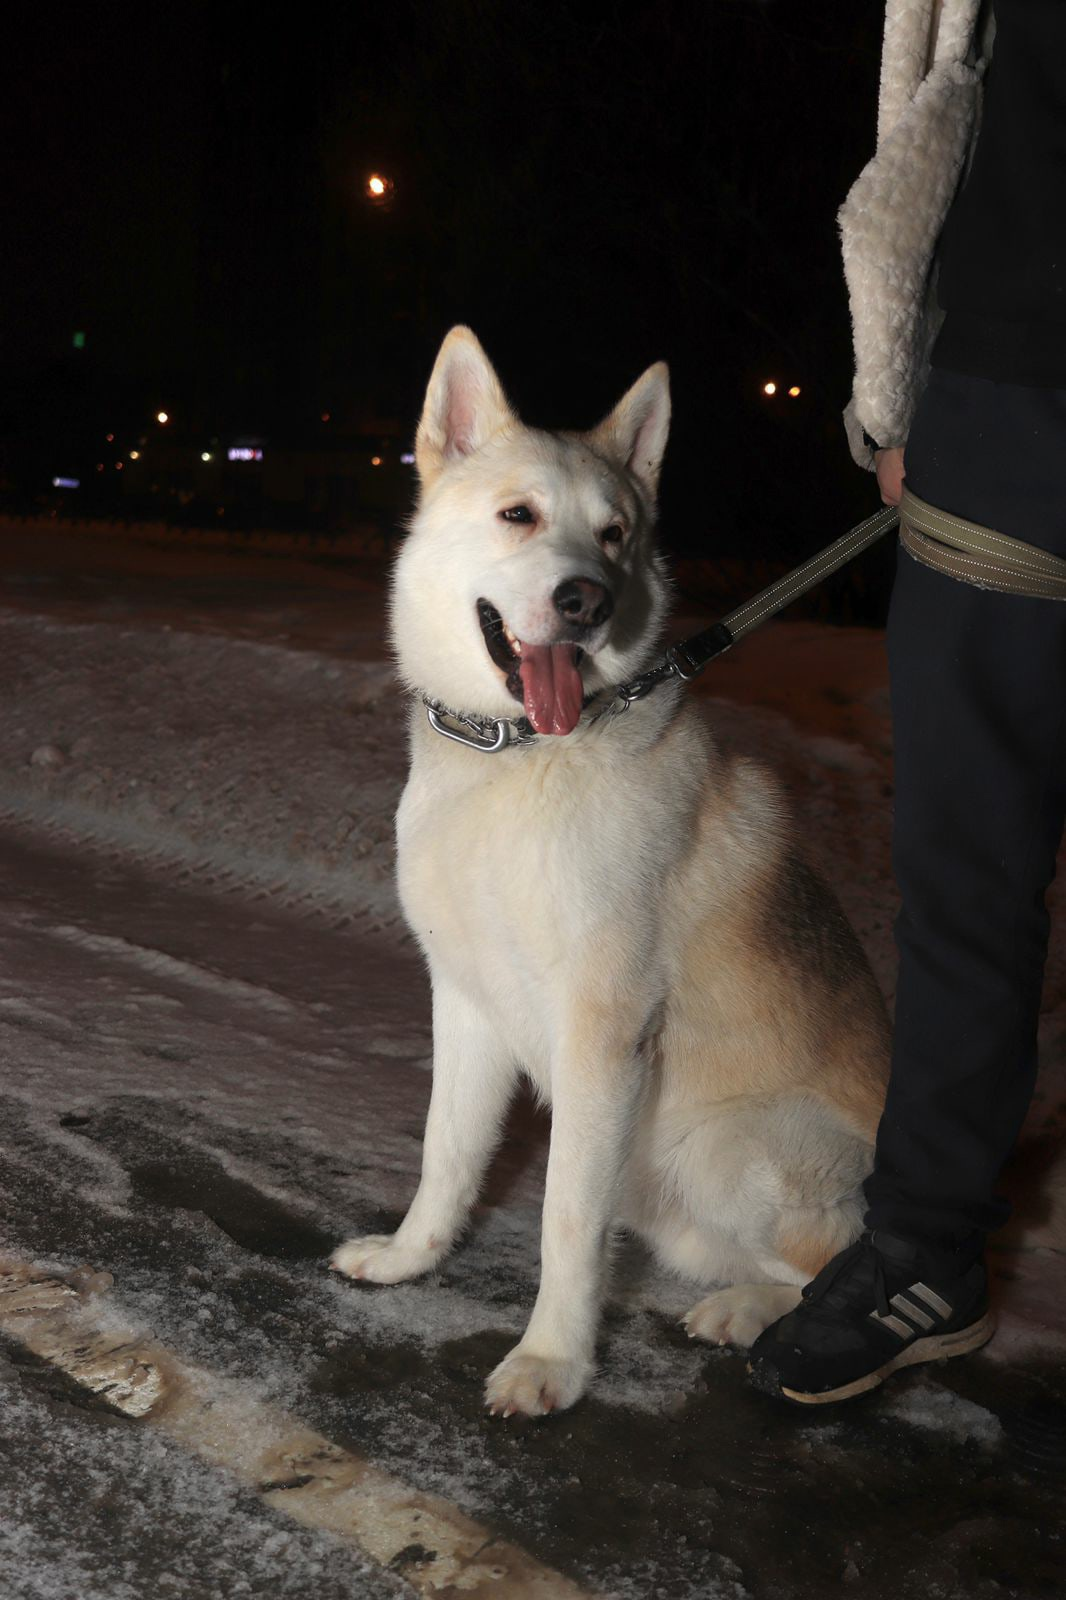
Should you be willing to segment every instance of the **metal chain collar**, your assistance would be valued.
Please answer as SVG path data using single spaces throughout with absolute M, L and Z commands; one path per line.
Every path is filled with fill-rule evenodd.
M 677 678 L 687 683 L 699 675 L 714 657 L 874 543 L 898 523 L 900 513 L 894 507 L 884 507 L 722 619 L 707 628 L 669 647 L 660 662 L 635 678 L 614 688 L 611 699 L 589 723 L 609 715 L 618 715 L 666 681 Z M 440 701 L 422 694 L 430 725 L 440 734 L 487 755 L 534 742 L 541 737 L 526 719 L 488 718 L 446 708 Z M 601 697 L 603 690 L 588 698 L 583 710 Z

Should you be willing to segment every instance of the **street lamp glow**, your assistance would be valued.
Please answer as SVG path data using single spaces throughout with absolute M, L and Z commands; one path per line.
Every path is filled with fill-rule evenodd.
M 391 199 L 394 188 L 393 180 L 386 175 L 379 172 L 373 172 L 366 178 L 364 191 L 367 199 L 373 204 L 379 206 L 387 206 Z
M 800 386 L 794 385 L 788 391 L 789 397 L 795 398 L 799 396 L 801 392 Z
M 371 458 L 371 465 L 375 467 L 382 465 L 382 458 L 376 455 Z
M 763 393 L 768 396 L 772 396 L 776 394 L 777 390 L 777 383 L 770 381 L 763 385 Z
M 164 425 L 168 423 L 170 419 L 169 414 L 165 411 L 160 410 L 156 415 L 156 420 L 159 424 Z
M 140 456 L 140 452 L 135 449 L 129 452 L 129 458 L 134 461 L 138 460 Z

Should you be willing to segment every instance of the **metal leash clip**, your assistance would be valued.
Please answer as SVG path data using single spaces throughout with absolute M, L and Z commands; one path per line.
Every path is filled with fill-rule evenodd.
M 494 736 L 490 736 L 488 729 L 483 733 L 472 727 L 467 732 L 448 724 L 437 707 L 426 701 L 427 718 L 435 731 L 469 748 L 485 753 L 496 753 L 506 748 L 512 741 L 512 725 L 507 719 L 495 719 L 487 725 L 495 730 Z

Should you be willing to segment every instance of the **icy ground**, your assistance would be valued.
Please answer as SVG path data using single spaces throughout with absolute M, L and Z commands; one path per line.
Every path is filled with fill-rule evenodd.
M 1061 1501 L 1066 1469 L 1066 1188 L 1055 1152 L 1066 1111 L 1066 943 L 1059 939 L 1048 967 L 1041 1086 L 1010 1181 L 1019 1212 L 995 1251 L 1001 1331 L 986 1354 L 914 1373 L 844 1411 L 794 1414 L 747 1390 L 739 1354 L 690 1345 L 675 1324 L 694 1296 L 627 1247 L 619 1258 L 593 1394 L 571 1413 L 539 1424 L 483 1416 L 480 1381 L 518 1335 L 534 1297 L 546 1123 L 525 1101 L 516 1108 L 469 1241 L 429 1280 L 368 1290 L 328 1275 L 323 1257 L 344 1233 L 394 1227 L 417 1181 L 430 1052 L 427 983 L 398 922 L 391 884 L 391 815 L 403 773 L 402 719 L 381 641 L 382 573 L 246 556 L 192 556 L 0 529 L 0 1040 L 0 1253 L 58 1268 L 90 1263 L 115 1278 L 108 1299 L 123 1317 L 191 1362 L 237 1381 L 416 1486 L 440 1494 L 595 1591 L 632 1600 L 814 1600 L 841 1583 L 858 1599 L 973 1600 L 1062 1593 Z M 113 1413 L 11 1343 L 0 1346 L 0 1587 L 4 1600 L 225 1600 L 238 1596 L 368 1600 L 410 1592 L 400 1577 L 371 1568 L 329 1535 L 310 1532 L 141 1424 Z M 773 761 L 788 777 L 812 852 L 833 882 L 891 994 L 890 756 L 882 641 L 875 633 L 788 622 L 768 628 L 716 665 L 700 691 L 718 728 Z

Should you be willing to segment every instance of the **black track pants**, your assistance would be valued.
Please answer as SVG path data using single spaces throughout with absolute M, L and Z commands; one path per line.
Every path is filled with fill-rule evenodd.
M 873 1173 L 866 1186 L 867 1226 L 954 1242 L 1002 1224 L 1010 1208 L 994 1194 L 999 1170 L 1014 1144 L 1031 1098 L 1036 1072 L 1036 1032 L 1049 929 L 1045 902 L 1066 815 L 1066 603 L 983 591 L 926 568 L 900 549 L 888 630 L 895 754 L 894 866 L 903 906 L 896 927 L 900 966 L 892 1072 Z M 1066 391 L 1023 388 L 935 370 L 918 411 L 905 455 L 908 486 L 933 505 L 1066 556 Z

